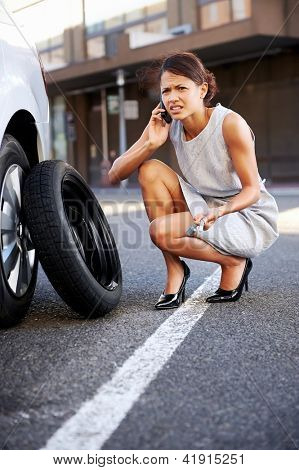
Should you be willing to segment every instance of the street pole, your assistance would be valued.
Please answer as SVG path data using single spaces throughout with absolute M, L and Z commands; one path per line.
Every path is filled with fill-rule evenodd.
M 119 99 L 119 151 L 121 156 L 127 149 L 126 126 L 124 107 L 125 96 L 124 91 L 124 86 L 125 82 L 124 71 L 123 69 L 117 69 L 117 80 Z M 124 179 L 120 184 L 123 188 L 127 187 L 128 179 Z
M 109 179 L 108 174 L 111 167 L 111 163 L 108 156 L 108 128 L 107 119 L 106 96 L 106 89 L 102 88 L 101 91 L 101 114 L 102 134 L 102 138 L 103 158 L 100 164 L 100 187 L 107 187 L 111 185 Z

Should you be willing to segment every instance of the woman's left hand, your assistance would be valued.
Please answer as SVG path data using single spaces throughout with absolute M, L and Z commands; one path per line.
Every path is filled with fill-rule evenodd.
M 203 213 L 196 214 L 193 219 L 196 224 L 199 224 L 201 219 L 204 219 L 204 224 L 203 228 L 204 230 L 208 230 L 222 214 L 221 208 L 219 207 L 217 208 L 213 208 L 209 209 L 208 213 L 203 214 Z

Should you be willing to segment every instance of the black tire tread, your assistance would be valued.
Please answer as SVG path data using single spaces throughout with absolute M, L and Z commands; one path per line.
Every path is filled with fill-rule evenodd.
M 55 216 L 56 212 L 55 201 L 52 194 L 53 189 L 53 170 L 58 161 L 44 161 L 33 168 L 25 183 L 24 194 L 24 202 L 28 226 L 41 264 L 54 288 L 67 304 L 76 311 L 89 317 L 104 315 L 110 311 L 116 304 L 107 299 L 99 305 L 99 300 L 92 287 L 86 283 L 86 277 L 85 273 L 80 271 L 74 262 L 71 252 L 61 250 L 61 227 L 59 221 Z

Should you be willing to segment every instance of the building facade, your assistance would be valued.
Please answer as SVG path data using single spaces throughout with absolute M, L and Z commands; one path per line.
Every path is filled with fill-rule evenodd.
M 25 24 L 26 17 L 35 13 L 41 18 L 50 16 L 50 4 L 56 6 L 57 23 L 55 31 L 45 39 L 37 41 L 42 60 L 45 65 L 51 107 L 52 125 L 52 157 L 65 160 L 77 168 L 91 186 L 103 186 L 108 184 L 107 173 L 114 159 L 132 145 L 141 135 L 159 98 L 158 91 L 139 92 L 135 72 L 142 66 L 151 63 L 159 54 L 180 50 L 195 52 L 215 75 L 220 92 L 213 100 L 212 106 L 219 102 L 239 113 L 246 119 L 256 136 L 256 152 L 261 176 L 272 182 L 293 182 L 299 180 L 299 148 L 297 111 L 299 103 L 299 11 L 296 0 L 174 0 L 145 2 L 142 7 L 120 12 L 116 15 L 103 14 L 102 2 L 91 0 L 44 0 L 27 3 L 14 11 Z M 179 172 L 172 144 L 168 142 L 154 155 Z M 137 184 L 136 171 L 126 183 L 133 186 Z

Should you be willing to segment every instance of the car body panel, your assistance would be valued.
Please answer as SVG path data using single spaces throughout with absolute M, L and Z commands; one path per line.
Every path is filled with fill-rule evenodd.
M 41 161 L 49 158 L 50 139 L 49 124 L 49 105 L 42 74 L 38 53 L 36 47 L 25 30 L 16 24 L 14 19 L 4 8 L 3 4 L 0 0 L 0 41 L 1 63 L 0 86 L 0 140 L 1 142 L 6 128 L 9 122 L 16 112 L 24 110 L 30 113 L 33 117 L 36 124 L 38 135 L 38 146 L 39 160 Z

